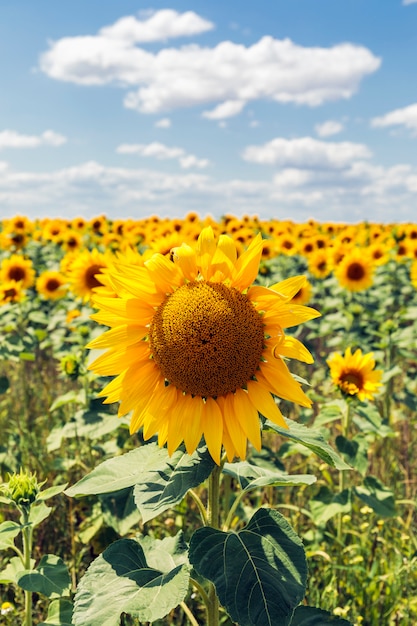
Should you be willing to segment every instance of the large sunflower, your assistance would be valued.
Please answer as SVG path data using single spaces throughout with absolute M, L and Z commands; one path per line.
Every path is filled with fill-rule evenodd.
M 174 248 L 170 258 L 157 253 L 141 267 L 123 263 L 120 257 L 106 272 L 104 294 L 96 293 L 92 301 L 99 310 L 92 318 L 112 328 L 89 343 L 88 348 L 107 349 L 89 367 L 99 374 L 108 376 L 117 375 L 101 392 L 107 403 L 120 401 L 119 416 L 132 411 L 130 427 L 132 434 L 142 427 L 145 440 L 157 434 L 159 445 L 167 445 L 170 454 L 184 441 L 187 452 L 192 454 L 203 436 L 213 459 L 219 464 L 222 444 L 230 461 L 235 457 L 245 458 L 248 439 L 258 451 L 261 446 L 261 429 L 259 413 L 285 428 L 285 421 L 271 394 L 307 407 L 312 403 L 287 368 L 284 357 L 292 357 L 308 363 L 314 362 L 311 354 L 297 339 L 285 335 L 283 329 L 317 317 L 319 313 L 313 309 L 292 303 L 291 299 L 305 283 L 304 276 L 288 279 L 269 288 L 251 285 L 257 275 L 263 244 L 261 235 L 256 236 L 244 253 L 237 258 L 236 244 L 227 235 L 221 235 L 216 243 L 211 226 L 203 229 L 194 248 L 187 244 Z M 109 295 L 109 286 L 115 291 Z
M 352 354 L 350 346 L 348 347 L 343 355 L 338 352 L 326 361 L 330 369 L 330 374 L 335 385 L 340 388 L 343 393 L 348 396 L 357 396 L 362 401 L 367 399 L 372 400 L 373 396 L 377 393 L 381 384 L 382 370 L 375 370 L 375 361 L 372 353 L 363 354 L 359 348 Z

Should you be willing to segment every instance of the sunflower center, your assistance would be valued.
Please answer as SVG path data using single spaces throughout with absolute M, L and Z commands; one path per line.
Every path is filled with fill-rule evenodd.
M 57 290 L 61 285 L 61 284 L 57 279 L 53 278 L 52 278 L 48 280 L 46 284 L 46 288 L 49 292 L 53 292 Z
M 87 287 L 91 290 L 96 287 L 103 285 L 96 277 L 97 274 L 101 273 L 102 267 L 104 267 L 97 264 L 93 264 L 86 270 L 85 275 L 85 283 Z
M 362 375 L 358 372 L 349 371 L 341 376 L 342 387 L 344 388 L 347 393 L 354 394 L 363 388 L 363 383 L 364 383 Z
M 17 266 L 10 268 L 9 275 L 9 279 L 17 282 L 22 280 L 26 277 L 26 273 L 23 267 Z
M 264 349 L 264 325 L 261 317 L 247 297 L 235 288 L 230 288 L 223 284 L 200 281 L 193 281 L 179 288 L 172 294 L 167 296 L 156 312 L 150 328 L 149 338 L 152 355 L 166 380 L 184 392 L 203 397 L 214 397 L 224 395 L 246 385 L 256 372 Z
M 347 276 L 350 280 L 357 281 L 363 279 L 365 275 L 365 271 L 364 267 L 361 263 L 357 262 L 352 262 L 349 266 L 347 270 Z

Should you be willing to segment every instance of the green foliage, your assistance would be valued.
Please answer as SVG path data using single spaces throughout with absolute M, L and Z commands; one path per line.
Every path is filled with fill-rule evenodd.
M 184 562 L 170 569 L 164 570 L 156 569 L 149 564 L 140 543 L 130 539 L 121 539 L 110 546 L 92 563 L 81 581 L 75 597 L 73 620 L 74 626 L 118 626 L 121 614 L 126 613 L 137 617 L 141 621 L 154 621 L 163 617 L 183 600 L 188 590 L 190 567 Z M 170 560 L 175 561 L 175 556 L 167 552 L 167 556 L 172 556 L 172 560 L 166 557 L 164 565 Z M 160 556 L 162 549 L 160 545 L 158 549 Z M 159 558 L 158 565 L 164 560 Z
M 307 574 L 307 565 L 301 540 L 281 515 L 277 511 L 259 509 L 244 529 L 238 532 L 224 532 L 208 527 L 197 530 L 192 537 L 190 545 L 190 561 L 198 573 L 214 583 L 219 599 L 233 620 L 241 626 L 265 626 L 278 623 L 286 626 L 291 623 L 293 611 L 304 596 Z

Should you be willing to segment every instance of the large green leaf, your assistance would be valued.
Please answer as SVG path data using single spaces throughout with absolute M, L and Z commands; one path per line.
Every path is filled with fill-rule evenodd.
M 232 463 L 226 463 L 223 468 L 224 473 L 231 475 L 239 481 L 240 485 L 246 492 L 256 488 L 268 486 L 287 486 L 304 484 L 309 485 L 316 481 L 316 477 L 312 475 L 290 475 L 278 469 L 273 470 L 266 468 L 253 465 L 246 461 Z
M 139 543 L 130 539 L 121 539 L 110 546 L 91 564 L 80 582 L 75 598 L 73 617 L 73 626 L 118 626 L 120 622 L 120 614 L 126 613 L 145 622 L 152 622 L 165 616 L 183 600 L 188 590 L 190 565 L 182 564 L 177 566 L 168 573 L 149 567 L 143 550 Z
M 65 490 L 65 494 L 72 497 L 110 493 L 133 486 L 142 479 L 143 473 L 152 469 L 157 470 L 162 467 L 168 456 L 166 449 L 160 448 L 156 443 L 151 443 L 135 449 L 123 455 L 114 457 L 105 461 L 98 466 L 74 485 Z
M 181 501 L 189 489 L 193 488 L 201 484 L 210 474 L 214 466 L 214 462 L 206 447 L 200 447 L 191 456 L 179 450 L 170 457 L 166 454 L 165 460 L 156 468 L 152 468 L 142 473 L 139 482 L 135 485 L 134 492 L 135 501 L 144 522 L 149 521 Z
M 48 612 L 47 619 L 39 624 L 38 626 L 72 626 L 72 618 L 73 604 L 69 599 L 63 598 L 58 599 L 52 600 L 48 607 Z
M 21 531 L 21 525 L 17 523 L 10 520 L 6 520 L 0 524 L 0 550 L 4 550 L 9 548 L 14 545 L 14 539 Z
M 268 419 L 265 423 L 265 428 L 272 430 L 284 437 L 288 438 L 303 445 L 312 451 L 328 464 L 337 469 L 342 470 L 351 469 L 325 440 L 321 430 L 314 428 L 309 428 L 291 420 L 287 419 L 285 420 L 289 427 L 288 429 L 283 428 L 275 424 Z
M 0 573 L 0 584 L 4 584 L 11 583 L 16 584 L 19 576 L 25 569 L 21 559 L 18 555 L 10 559 L 7 565 Z M 35 559 L 31 559 L 30 567 L 35 567 Z
M 384 485 L 374 476 L 367 476 L 361 486 L 355 487 L 355 491 L 358 497 L 370 507 L 379 515 L 386 517 L 391 517 L 396 515 L 395 502 L 393 492 Z
M 108 526 L 114 529 L 117 534 L 121 536 L 126 535 L 130 528 L 139 522 L 140 516 L 133 497 L 133 486 L 110 494 L 102 494 L 99 499 L 101 506 L 103 522 Z
M 291 626 L 348 626 L 352 623 L 340 617 L 333 615 L 326 611 L 310 606 L 298 606 L 295 611 L 291 622 Z
M 17 575 L 17 582 L 20 587 L 27 591 L 36 592 L 43 594 L 50 598 L 55 598 L 69 595 L 71 582 L 67 567 L 61 558 L 52 554 L 47 554 L 42 557 L 39 563 L 34 570 L 25 570 Z
M 301 541 L 285 519 L 277 511 L 261 508 L 254 515 L 246 527 L 238 532 L 224 532 L 208 527 L 198 529 L 192 536 L 189 554 L 190 561 L 200 575 L 213 582 L 220 601 L 234 621 L 238 622 L 240 626 L 286 626 L 290 624 L 294 609 L 304 596 L 307 576 L 307 568 L 305 554 Z

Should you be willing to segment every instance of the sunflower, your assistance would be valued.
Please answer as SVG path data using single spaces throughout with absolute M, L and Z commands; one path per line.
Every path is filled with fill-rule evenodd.
M 91 251 L 86 249 L 76 256 L 72 262 L 70 262 L 68 270 L 68 279 L 71 285 L 72 290 L 76 296 L 81 297 L 85 303 L 89 301 L 93 293 L 94 289 L 102 284 L 97 277 L 109 264 L 108 257 L 95 248 Z
M 0 268 L 0 279 L 2 282 L 13 281 L 20 282 L 23 289 L 27 289 L 33 285 L 35 280 L 35 271 L 31 260 L 24 257 L 18 254 L 12 254 L 11 256 L 3 259 Z
M 317 317 L 319 313 L 313 309 L 291 303 L 291 299 L 305 282 L 304 276 L 287 279 L 269 288 L 251 285 L 257 275 L 263 244 L 261 234 L 257 235 L 242 255 L 237 257 L 236 245 L 230 237 L 222 234 L 216 242 L 211 226 L 203 229 L 194 248 L 185 243 L 174 249 L 170 258 L 157 253 L 141 267 L 123 263 L 121 256 L 106 272 L 106 287 L 96 292 L 92 302 L 100 310 L 91 318 L 112 328 L 89 343 L 88 348 L 107 349 L 90 366 L 97 374 L 116 377 L 100 393 L 107 403 L 120 401 L 119 416 L 132 412 L 130 426 L 131 434 L 143 427 L 144 439 L 157 435 L 160 447 L 167 444 L 169 455 L 184 441 L 187 452 L 192 454 L 203 436 L 213 459 L 219 464 L 222 444 L 230 461 L 235 457 L 245 458 L 248 439 L 258 451 L 261 446 L 261 427 L 258 412 L 284 428 L 286 423 L 271 394 L 307 407 L 312 403 L 288 369 L 283 358 L 290 357 L 312 364 L 313 358 L 301 342 L 284 334 L 284 329 Z M 113 288 L 115 297 L 108 297 L 108 282 Z
M 38 293 L 47 299 L 56 300 L 65 296 L 67 292 L 66 279 L 59 271 L 46 270 L 36 279 L 36 288 Z
M 326 249 L 318 249 L 309 256 L 308 261 L 308 270 L 315 278 L 322 279 L 326 277 L 331 273 L 332 269 L 332 262 L 330 254 Z
M 362 291 L 367 289 L 372 285 L 375 266 L 375 263 L 369 254 L 362 248 L 356 247 L 348 251 L 343 258 L 334 271 L 335 275 L 338 280 L 340 285 L 353 292 Z
M 7 280 L 7 281 L 0 283 L 0 306 L 10 302 L 19 302 L 25 297 L 25 293 L 22 287 L 22 283 L 12 280 Z
M 335 385 L 341 389 L 342 393 L 348 396 L 355 396 L 362 401 L 367 399 L 371 400 L 381 385 L 382 370 L 375 370 L 375 361 L 373 357 L 373 353 L 362 354 L 362 350 L 358 349 L 352 354 L 350 346 L 345 351 L 344 357 L 338 352 L 326 361 L 330 369 L 330 375 Z

